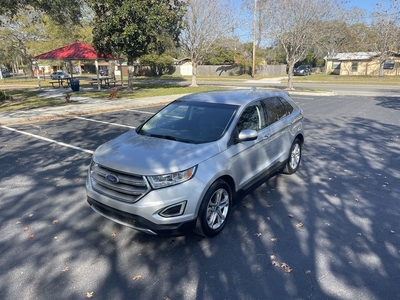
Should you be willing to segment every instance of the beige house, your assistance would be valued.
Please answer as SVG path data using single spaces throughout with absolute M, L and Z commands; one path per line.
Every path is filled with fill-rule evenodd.
M 326 63 L 326 74 L 349 75 L 365 75 L 378 76 L 380 67 L 379 62 L 379 53 L 375 52 L 357 52 L 353 53 L 339 53 L 325 57 Z M 400 53 L 396 53 L 392 52 L 385 61 L 383 67 L 384 75 L 392 75 L 390 76 L 400 75 Z

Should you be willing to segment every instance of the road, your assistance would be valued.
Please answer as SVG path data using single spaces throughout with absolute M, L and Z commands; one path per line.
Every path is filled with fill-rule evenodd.
M 348 95 L 371 96 L 391 96 L 398 97 L 400 90 L 400 86 L 368 85 L 344 84 L 331 84 L 309 83 L 296 83 L 295 81 L 294 85 L 295 89 L 301 90 L 301 88 L 320 90 L 327 91 L 331 91 L 338 95 L 342 95 L 344 96 Z M 279 83 L 273 80 L 273 78 L 270 80 L 250 80 L 237 83 L 226 81 L 198 81 L 198 85 L 203 85 L 230 86 L 239 84 L 244 87 L 250 87 L 254 86 L 259 87 L 275 87 L 284 88 L 288 85 L 285 83 Z
M 92 152 L 102 143 L 138 125 L 161 107 L 151 107 L 0 127 L 0 271 L 0 299 L 177 299 L 400 299 L 400 184 L 400 98 L 388 96 L 294 96 L 294 100 L 304 109 L 306 141 L 300 170 L 292 176 L 277 175 L 242 196 L 236 201 L 232 216 L 223 233 L 213 239 L 205 239 L 191 233 L 184 236 L 164 237 L 146 235 L 114 223 L 93 212 L 85 201 L 85 179 Z

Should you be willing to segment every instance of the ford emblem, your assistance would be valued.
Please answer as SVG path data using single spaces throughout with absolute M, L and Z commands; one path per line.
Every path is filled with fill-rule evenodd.
M 107 174 L 105 177 L 107 180 L 113 183 L 117 183 L 119 182 L 119 178 L 116 175 L 112 174 Z

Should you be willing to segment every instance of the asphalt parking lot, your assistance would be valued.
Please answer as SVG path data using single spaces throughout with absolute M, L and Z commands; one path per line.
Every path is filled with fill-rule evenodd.
M 0 271 L 0 299 L 298 299 L 400 299 L 400 289 L 400 103 L 400 97 L 336 96 L 292 96 L 305 112 L 306 142 L 299 171 L 292 176 L 277 175 L 242 196 L 236 203 L 229 224 L 219 236 L 208 240 L 191 233 L 184 236 L 164 237 L 146 235 L 114 223 L 94 213 L 86 203 L 85 186 L 86 173 L 92 153 L 99 145 L 120 134 L 137 126 L 161 107 L 149 107 L 0 127 Z

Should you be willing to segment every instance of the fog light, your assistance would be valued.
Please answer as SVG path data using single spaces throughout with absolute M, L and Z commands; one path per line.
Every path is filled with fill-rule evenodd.
M 186 206 L 187 201 L 183 201 L 183 202 L 172 205 L 165 208 L 161 211 L 160 211 L 159 215 L 163 217 L 173 217 L 178 216 L 183 214 Z

